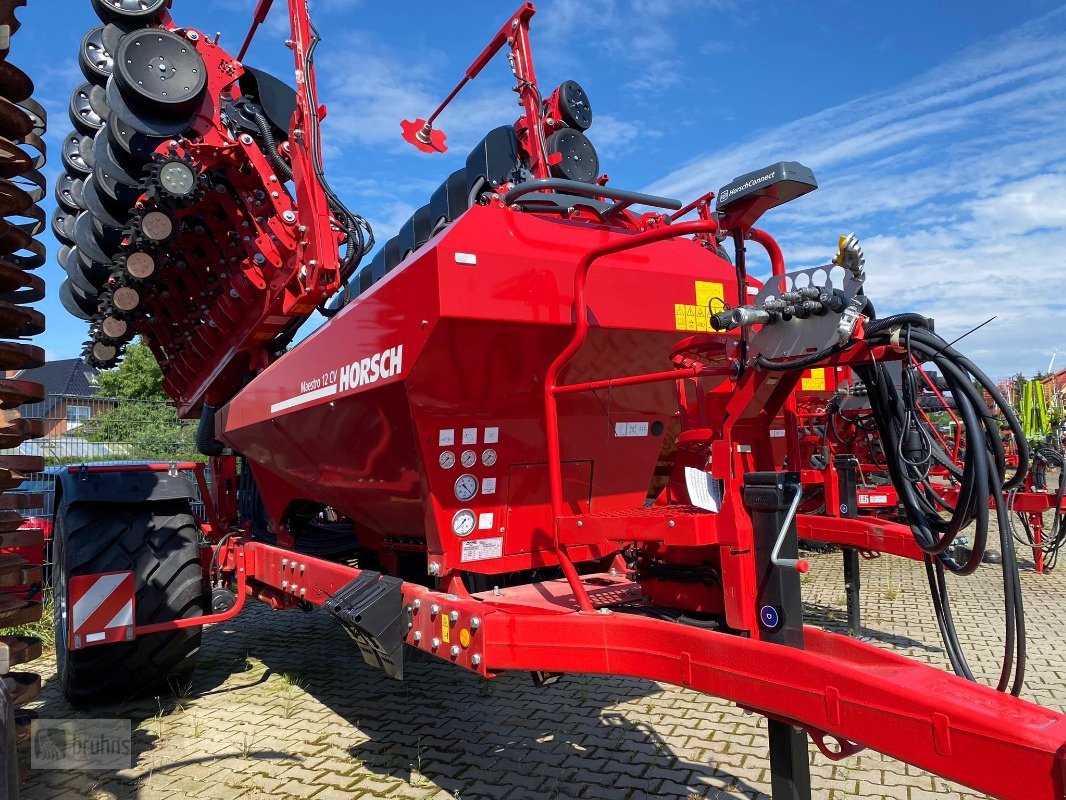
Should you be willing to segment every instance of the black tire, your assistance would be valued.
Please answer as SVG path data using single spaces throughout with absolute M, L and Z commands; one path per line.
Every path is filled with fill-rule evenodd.
M 53 590 L 55 599 L 57 664 L 59 681 L 68 700 L 75 706 L 86 706 L 136 697 L 178 692 L 191 681 L 200 646 L 202 626 L 142 636 L 131 642 L 99 645 L 70 651 L 67 639 L 66 586 L 70 576 L 131 570 L 136 574 L 135 618 L 138 625 L 202 616 L 208 600 L 199 553 L 199 533 L 187 500 L 169 500 L 142 504 L 74 503 L 57 514 L 54 536 Z

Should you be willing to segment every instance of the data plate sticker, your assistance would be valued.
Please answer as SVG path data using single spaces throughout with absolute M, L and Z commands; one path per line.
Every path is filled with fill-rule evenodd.
M 646 422 L 621 422 L 615 424 L 615 438 L 634 437 L 647 437 L 649 430 L 649 424 Z
M 503 537 L 489 538 L 463 541 L 460 560 L 464 563 L 499 558 L 503 556 Z

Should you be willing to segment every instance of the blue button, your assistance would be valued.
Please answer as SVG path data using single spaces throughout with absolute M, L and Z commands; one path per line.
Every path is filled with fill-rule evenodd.
M 780 624 L 780 615 L 778 609 L 770 605 L 765 605 L 760 611 L 760 618 L 763 625 L 769 629 L 776 629 Z

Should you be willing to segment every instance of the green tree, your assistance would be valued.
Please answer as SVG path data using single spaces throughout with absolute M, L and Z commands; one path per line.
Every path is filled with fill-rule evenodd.
M 91 441 L 124 446 L 131 458 L 164 461 L 202 460 L 195 447 L 195 423 L 179 419 L 176 410 L 162 388 L 162 374 L 153 354 L 147 346 L 139 342 L 128 346 L 123 361 L 117 368 L 102 373 L 98 376 L 99 396 L 122 400 L 114 408 L 84 423 L 79 432 Z
M 138 341 L 127 346 L 122 363 L 117 367 L 101 373 L 97 378 L 101 396 L 106 397 L 139 400 L 152 400 L 170 402 L 163 388 L 163 376 L 154 355 L 148 346 Z

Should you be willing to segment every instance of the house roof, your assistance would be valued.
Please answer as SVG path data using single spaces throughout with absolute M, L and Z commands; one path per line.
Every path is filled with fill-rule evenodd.
M 18 379 L 40 383 L 44 387 L 45 399 L 44 403 L 28 404 L 22 407 L 22 415 L 33 418 L 46 418 L 62 396 L 72 396 L 87 397 L 97 394 L 96 377 L 99 371 L 80 358 L 73 358 L 48 362 L 40 367 L 20 371 L 14 377 Z

